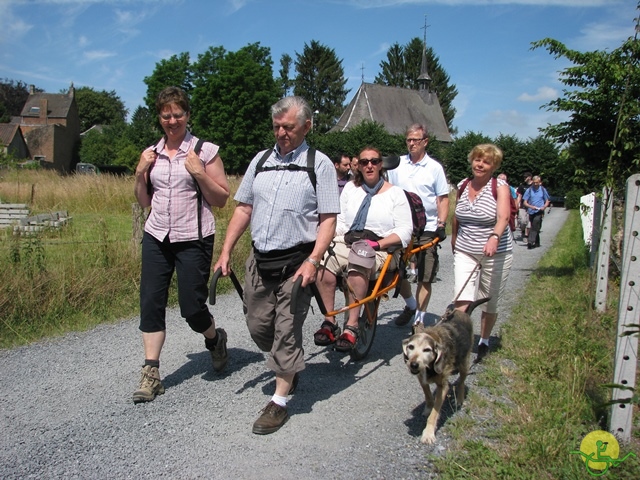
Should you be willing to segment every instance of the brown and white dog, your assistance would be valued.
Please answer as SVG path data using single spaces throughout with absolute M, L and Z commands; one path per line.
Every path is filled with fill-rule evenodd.
M 437 324 L 428 328 L 420 324 L 415 327 L 414 334 L 403 342 L 404 359 L 410 372 L 417 377 L 425 395 L 425 416 L 432 409 L 421 437 L 421 442 L 427 444 L 433 444 L 435 440 L 435 431 L 441 409 L 449 388 L 448 378 L 457 370 L 459 375 L 455 393 L 457 406 L 461 405 L 464 399 L 465 389 L 464 383 L 468 374 L 470 354 L 472 349 L 473 337 L 473 327 L 470 316 L 475 307 L 490 299 L 486 298 L 470 303 L 466 312 L 467 313 L 449 308 Z M 431 393 L 430 383 L 436 383 L 435 403 Z

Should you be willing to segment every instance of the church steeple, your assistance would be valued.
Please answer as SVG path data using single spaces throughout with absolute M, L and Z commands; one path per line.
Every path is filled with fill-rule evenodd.
M 419 90 L 425 90 L 430 93 L 430 87 L 433 79 L 429 76 L 428 71 L 426 51 L 426 32 L 428 25 L 427 26 L 426 14 L 425 16 L 425 23 L 423 29 L 424 29 L 423 46 L 422 58 L 420 70 L 420 74 L 417 80 L 419 85 Z

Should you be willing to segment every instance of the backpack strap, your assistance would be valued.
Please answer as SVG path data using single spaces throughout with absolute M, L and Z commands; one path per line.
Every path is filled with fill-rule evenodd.
M 459 199 L 467 186 L 471 179 L 470 178 L 466 178 L 463 182 L 458 190 L 457 199 Z
M 309 179 L 315 191 L 317 182 L 315 170 L 315 155 L 316 151 L 314 148 L 310 147 L 307 152 L 307 166 L 303 167 L 296 164 L 278 165 L 264 167 L 264 164 L 271 154 L 273 150 L 267 150 L 256 165 L 255 174 L 256 175 L 264 171 L 280 171 L 284 170 L 295 171 L 306 171 L 309 177 Z
M 492 194 L 494 198 L 495 199 L 497 203 L 498 198 L 497 189 L 497 179 L 494 177 L 493 176 L 491 180 L 492 182 Z
M 201 213 L 202 205 L 202 194 L 200 186 L 194 178 L 197 200 L 197 210 L 198 232 L 198 237 L 201 242 L 203 240 L 202 233 L 202 222 L 201 218 L 202 212 Z M 198 140 L 194 148 L 194 152 L 199 156 L 204 142 L 203 138 Z

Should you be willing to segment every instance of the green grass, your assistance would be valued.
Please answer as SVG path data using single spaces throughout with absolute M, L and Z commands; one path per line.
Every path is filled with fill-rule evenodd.
M 476 388 L 470 392 L 463 411 L 474 414 L 455 417 L 447 427 L 455 439 L 445 456 L 432 459 L 442 479 L 476 478 L 485 479 L 580 479 L 589 477 L 583 461 L 570 451 L 578 450 L 582 437 L 594 430 L 606 430 L 608 410 L 601 405 L 609 399 L 610 391 L 601 386 L 612 379 L 618 292 L 613 281 L 608 294 L 609 310 L 601 315 L 592 308 L 594 287 L 577 211 L 572 211 L 566 224 L 557 237 L 554 245 L 540 262 L 525 291 L 536 294 L 525 296 L 501 330 L 501 349 L 485 359 L 485 369 L 478 375 Z M 610 478 L 640 478 L 640 462 L 638 458 L 630 458 L 609 471 Z M 630 451 L 640 453 L 637 433 L 630 445 L 621 444 L 620 458 Z M 634 424 L 638 428 L 637 407 Z
M 67 226 L 31 237 L 13 236 L 11 228 L 0 230 L 0 275 L 4 280 L 0 285 L 0 348 L 6 348 L 69 332 L 89 329 L 99 324 L 138 315 L 139 308 L 140 245 L 132 239 L 133 182 L 131 177 L 95 176 L 82 175 L 62 177 L 51 171 L 3 171 L 0 183 L 0 200 L 9 203 L 27 203 L 32 214 L 65 209 L 72 218 Z M 214 259 L 218 254 L 235 204 L 231 199 L 223 209 L 215 209 L 217 229 Z M 233 265 L 242 279 L 243 263 L 251 246 L 246 233 L 234 252 Z M 219 292 L 231 291 L 232 284 L 224 278 L 219 285 Z M 172 284 L 169 300 L 170 306 L 177 303 L 177 289 Z M 233 176 L 228 180 L 234 193 L 239 180 Z

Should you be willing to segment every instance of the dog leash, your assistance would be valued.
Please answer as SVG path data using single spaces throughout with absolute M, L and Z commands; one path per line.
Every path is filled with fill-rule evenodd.
M 481 269 L 481 260 L 485 257 L 484 253 L 479 262 L 476 258 L 471 255 L 466 253 L 467 252 L 461 252 L 473 259 L 476 263 L 475 267 L 472 270 L 464 283 L 454 299 L 453 299 L 452 303 L 455 304 L 462 292 L 466 287 L 476 270 Z

